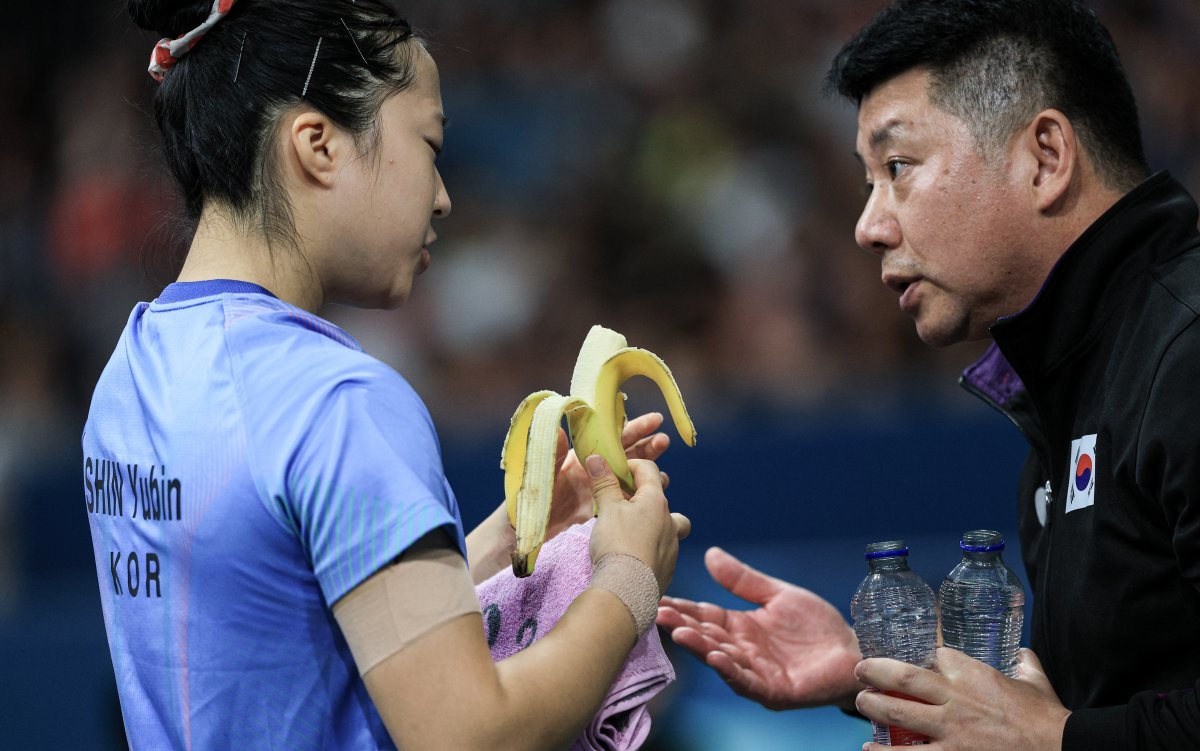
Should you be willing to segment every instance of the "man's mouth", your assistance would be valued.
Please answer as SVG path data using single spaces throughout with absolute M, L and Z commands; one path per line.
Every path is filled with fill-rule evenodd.
M 900 274 L 892 272 L 884 272 L 882 279 L 884 284 L 900 296 L 899 303 L 901 310 L 910 314 L 916 306 L 916 300 L 922 278 L 918 276 Z
M 888 287 L 899 294 L 903 295 L 910 286 L 919 281 L 921 277 L 904 275 L 888 272 L 884 272 L 882 279 L 883 283 Z

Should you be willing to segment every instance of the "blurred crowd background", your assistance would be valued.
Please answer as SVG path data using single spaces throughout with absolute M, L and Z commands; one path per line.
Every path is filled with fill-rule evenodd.
M 893 467 L 953 465 L 984 473 L 992 466 L 953 440 L 940 455 L 920 454 L 921 436 L 983 435 L 967 415 L 984 411 L 953 385 L 958 372 L 982 349 L 977 344 L 936 351 L 922 345 L 879 277 L 878 260 L 855 247 L 852 230 L 863 201 L 861 169 L 853 158 L 854 108 L 821 95 L 821 80 L 836 49 L 884 3 L 877 0 L 411 0 L 400 9 L 431 40 L 450 123 L 439 165 L 455 206 L 409 304 L 397 312 L 328 310 L 369 351 L 397 368 L 426 399 L 443 439 L 449 469 L 471 526 L 499 499 L 498 449 L 513 408 L 529 391 L 566 388 L 578 346 L 591 323 L 603 323 L 666 359 L 679 381 L 705 444 L 737 454 L 744 489 L 795 486 L 794 479 L 762 480 L 790 462 L 756 443 L 771 439 L 818 451 L 861 441 L 860 425 L 878 442 L 875 460 L 847 472 Z M 144 70 L 153 38 L 130 23 L 122 2 L 62 0 L 52 13 L 33 3 L 9 3 L 0 30 L 0 359 L 0 682 L 13 687 L 0 704 L 0 743 L 36 744 L 60 737 L 27 712 L 57 687 L 86 718 L 101 713 L 106 653 L 79 479 L 79 437 L 92 387 L 134 302 L 152 299 L 177 269 L 187 238 L 175 217 L 174 190 L 161 167 L 148 105 L 154 84 Z M 1170 170 L 1195 193 L 1200 187 L 1200 4 L 1193 0 L 1094 0 L 1093 5 L 1114 33 L 1140 104 L 1151 166 Z M 751 499 L 736 502 L 763 523 L 741 526 L 748 544 L 803 536 L 766 520 Z M 1002 472 L 1020 458 L 1020 437 L 994 415 L 998 460 Z M 705 495 L 706 481 L 678 473 L 677 494 L 693 493 L 700 516 L 725 500 Z M 38 663 L 54 638 L 73 656 L 61 675 Z M 902 418 L 892 434 L 870 430 L 920 406 L 920 433 Z M 723 458 L 712 448 L 689 466 L 712 473 Z M 662 409 L 651 393 L 632 387 L 633 408 Z M 72 679 L 95 675 L 102 689 L 71 693 Z M 1009 477 L 997 476 L 990 492 L 1011 505 Z M 808 535 L 844 533 L 833 520 Z M 914 478 L 888 477 L 878 487 L 894 488 Z M 856 558 L 840 566 L 857 579 Z

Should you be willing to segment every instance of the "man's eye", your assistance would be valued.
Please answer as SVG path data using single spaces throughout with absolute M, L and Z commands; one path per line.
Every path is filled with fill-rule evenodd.
M 908 166 L 905 162 L 898 160 L 891 160 L 886 163 L 885 168 L 890 178 L 894 180 L 897 179 L 901 171 Z

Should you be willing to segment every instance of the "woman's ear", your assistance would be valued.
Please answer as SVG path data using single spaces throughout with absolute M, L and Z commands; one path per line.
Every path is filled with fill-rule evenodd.
M 1021 140 L 1022 148 L 1026 150 L 1035 167 L 1029 187 L 1033 193 L 1036 208 L 1040 211 L 1046 211 L 1059 202 L 1068 191 L 1076 178 L 1079 167 L 1079 146 L 1073 126 L 1064 113 L 1054 109 L 1047 109 L 1037 114 L 1026 128 Z
M 334 125 L 330 119 L 322 113 L 306 110 L 293 119 L 289 130 L 288 149 L 294 157 L 301 179 L 326 187 L 332 186 L 347 154 L 346 134 Z

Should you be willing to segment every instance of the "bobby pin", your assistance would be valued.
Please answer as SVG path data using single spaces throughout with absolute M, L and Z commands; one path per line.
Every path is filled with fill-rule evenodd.
M 302 90 L 301 99 L 306 96 L 317 59 L 323 37 L 319 37 L 305 82 Z
M 362 52 L 353 34 L 348 27 L 343 17 L 338 20 L 340 20 L 354 46 L 365 66 L 369 68 L 370 66 Z
M 243 32 L 239 49 L 239 54 L 235 68 L 235 74 L 233 78 L 233 83 L 237 82 L 244 49 L 244 45 L 246 40 L 246 32 Z

